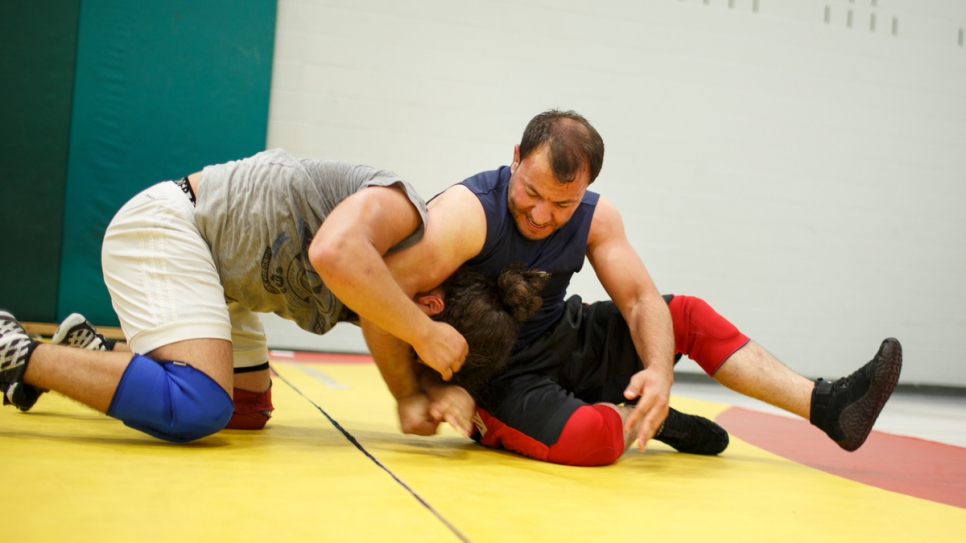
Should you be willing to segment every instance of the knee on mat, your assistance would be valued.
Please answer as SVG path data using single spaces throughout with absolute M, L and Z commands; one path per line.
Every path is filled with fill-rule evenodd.
M 223 396 L 187 405 L 180 410 L 180 417 L 171 427 L 172 442 L 190 442 L 213 434 L 225 428 L 233 413 L 233 404 L 227 397 L 227 393 Z
M 225 390 L 208 375 L 183 362 L 171 361 L 158 362 L 141 355 L 134 355 L 118 385 L 107 414 L 122 421 L 125 425 L 166 441 L 182 443 L 196 440 L 218 432 L 225 427 L 233 413 L 233 402 Z
M 612 464 L 622 455 L 625 449 L 621 417 L 613 408 L 603 405 L 585 405 L 578 408 L 568 420 L 557 442 L 549 448 L 548 461 L 561 464 L 576 466 L 598 466 Z

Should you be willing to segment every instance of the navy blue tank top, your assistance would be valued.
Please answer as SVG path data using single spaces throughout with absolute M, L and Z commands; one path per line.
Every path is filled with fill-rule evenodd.
M 460 182 L 477 196 L 485 211 L 487 226 L 486 237 L 482 250 L 465 264 L 496 280 L 505 266 L 518 260 L 530 267 L 552 274 L 541 293 L 544 305 L 522 326 L 515 349 L 522 349 L 556 324 L 564 313 L 566 290 L 573 274 L 581 270 L 585 259 L 589 230 L 599 195 L 587 190 L 571 219 L 563 226 L 543 240 L 530 240 L 520 234 L 509 211 L 507 201 L 510 167 L 504 166 L 496 170 L 481 173 Z

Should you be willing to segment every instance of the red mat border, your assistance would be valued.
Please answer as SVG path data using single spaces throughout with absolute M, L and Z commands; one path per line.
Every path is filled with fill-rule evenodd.
M 822 432 L 805 421 L 732 406 L 718 415 L 715 420 L 732 435 L 760 448 L 793 461 L 825 472 L 879 488 L 961 508 L 966 508 L 966 448 L 874 431 L 860 449 L 852 453 L 842 450 Z

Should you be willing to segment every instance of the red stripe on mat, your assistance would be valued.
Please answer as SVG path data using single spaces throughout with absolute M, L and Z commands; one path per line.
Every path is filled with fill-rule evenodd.
M 373 358 L 369 355 L 353 354 L 318 353 L 297 351 L 275 350 L 269 350 L 269 358 L 273 361 L 302 362 L 331 363 L 373 363 Z
M 718 415 L 716 421 L 733 435 L 769 452 L 822 471 L 883 489 L 966 509 L 966 448 L 959 447 L 873 431 L 866 442 L 858 451 L 851 453 L 842 450 L 822 432 L 805 421 L 733 407 Z

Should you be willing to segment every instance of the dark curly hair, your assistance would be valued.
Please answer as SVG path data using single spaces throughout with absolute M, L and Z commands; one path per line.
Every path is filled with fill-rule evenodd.
M 444 310 L 432 318 L 451 325 L 463 335 L 469 347 L 469 353 L 460 371 L 455 374 L 453 381 L 477 397 L 491 376 L 503 367 L 513 348 L 520 325 L 541 307 L 542 300 L 539 294 L 550 274 L 538 270 L 528 269 L 524 264 L 517 262 L 506 266 L 496 281 L 465 266 L 460 268 L 440 286 L 444 302 Z

